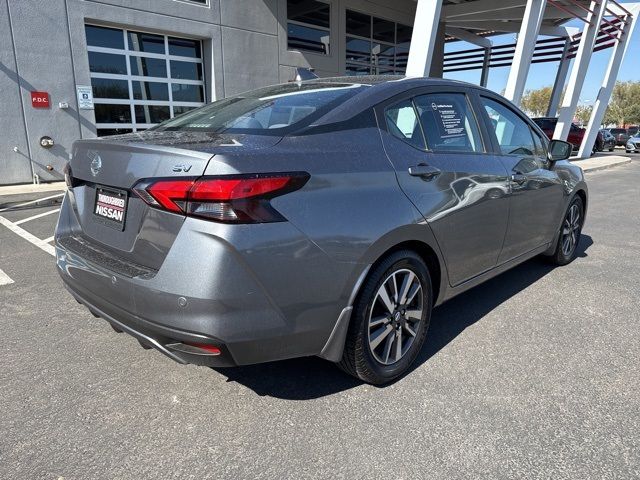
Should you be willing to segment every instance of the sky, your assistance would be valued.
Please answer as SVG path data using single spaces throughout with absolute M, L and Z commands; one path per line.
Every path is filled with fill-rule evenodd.
M 590 105 L 594 102 L 602 83 L 612 50 L 608 49 L 593 54 L 580 99 L 581 104 Z M 618 80 L 625 81 L 640 81 L 640 67 L 638 63 L 638 52 L 640 52 L 640 22 L 636 28 L 618 76 Z M 526 89 L 531 90 L 553 85 L 558 67 L 558 63 L 531 64 Z M 506 67 L 490 69 L 488 88 L 499 93 L 505 88 L 510 68 Z M 445 77 L 478 84 L 480 77 L 480 69 L 468 72 L 457 72 L 444 75 Z M 506 44 L 515 42 L 515 34 L 491 37 L 495 44 Z M 470 48 L 477 48 L 465 42 L 455 42 L 451 50 L 462 50 Z M 577 20 L 568 23 L 564 26 L 583 28 L 583 23 Z M 632 3 L 627 0 L 620 3 Z

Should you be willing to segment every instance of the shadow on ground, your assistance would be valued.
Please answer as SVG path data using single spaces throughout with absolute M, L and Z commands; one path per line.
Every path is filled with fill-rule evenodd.
M 480 320 L 498 306 L 551 272 L 555 268 L 541 258 L 534 258 L 453 299 L 434 310 L 426 342 L 412 369 L 418 368 L 447 345 L 468 327 Z M 304 400 L 317 398 L 341 392 L 362 384 L 362 382 L 343 373 L 332 363 L 314 357 L 310 357 L 258 365 L 216 370 L 231 381 L 240 383 L 260 395 L 292 400 Z M 579 245 L 578 258 L 587 257 L 586 251 L 593 243 L 592 237 L 583 234 Z
M 58 198 L 48 199 L 35 202 L 37 198 L 32 199 L 30 198 L 25 199 L 23 195 L 20 195 L 20 200 L 6 200 L 9 196 L 4 199 L 0 197 L 0 210 L 4 213 L 12 212 L 27 211 L 47 207 L 60 206 L 62 203 L 63 197 L 62 193 Z M 26 202 L 34 202 L 27 205 L 21 205 Z M 48 196 L 55 195 L 56 192 L 51 192 Z

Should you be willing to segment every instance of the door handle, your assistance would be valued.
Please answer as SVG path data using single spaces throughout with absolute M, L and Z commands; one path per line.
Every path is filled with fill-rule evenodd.
M 513 182 L 519 185 L 523 185 L 527 181 L 527 177 L 523 174 L 515 173 L 516 174 L 512 174 L 510 178 L 511 182 Z
M 420 177 L 427 180 L 431 179 L 437 176 L 441 173 L 441 170 L 435 167 L 425 164 L 420 164 L 416 166 L 409 167 L 408 171 L 409 175 L 413 176 Z

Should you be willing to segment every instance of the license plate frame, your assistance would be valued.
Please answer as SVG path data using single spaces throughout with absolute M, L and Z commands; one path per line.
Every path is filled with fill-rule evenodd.
M 96 221 L 109 227 L 122 231 L 124 231 L 128 204 L 128 191 L 120 189 L 96 185 L 96 191 L 93 208 L 93 216 Z

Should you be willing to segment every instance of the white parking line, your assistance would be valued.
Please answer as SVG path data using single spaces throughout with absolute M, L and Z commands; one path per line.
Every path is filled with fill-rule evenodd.
M 6 285 L 14 283 L 14 282 L 1 268 L 0 270 L 0 286 Z
M 25 206 L 37 203 L 43 201 L 52 199 L 60 197 L 65 195 L 65 192 L 31 201 L 30 201 L 4 208 L 0 209 L 0 212 L 6 211 Z
M 54 240 L 54 236 L 51 236 L 46 239 L 42 241 L 46 242 L 44 243 L 49 243 L 53 241 Z
M 58 208 L 57 208 L 50 211 L 45 212 L 14 222 L 14 225 L 18 225 L 49 215 L 59 212 L 62 209 Z
M 55 247 L 36 237 L 19 226 L 12 222 L 1 216 L 0 217 L 0 224 L 6 226 L 10 230 L 39 248 L 53 256 L 55 256 Z

